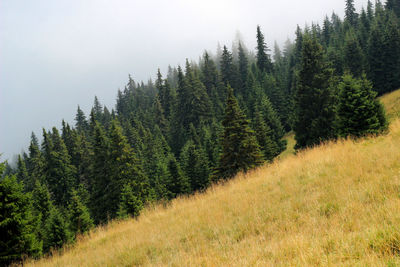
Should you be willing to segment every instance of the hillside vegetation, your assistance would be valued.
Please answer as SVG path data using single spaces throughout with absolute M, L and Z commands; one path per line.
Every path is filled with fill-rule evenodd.
M 387 113 L 392 120 L 389 134 L 357 141 L 348 140 L 331 143 L 290 156 L 237 177 L 225 185 L 214 185 L 205 193 L 186 198 L 175 199 L 166 207 L 161 205 L 146 209 L 137 220 L 115 221 L 106 227 L 98 228 L 79 240 L 75 246 L 55 256 L 35 262 L 29 262 L 27 266 L 130 266 L 134 265 L 175 266 L 242 266 L 246 265 L 265 266 L 343 265 L 348 266 L 396 266 L 400 263 L 400 125 L 398 105 L 400 90 L 381 98 L 387 109 Z

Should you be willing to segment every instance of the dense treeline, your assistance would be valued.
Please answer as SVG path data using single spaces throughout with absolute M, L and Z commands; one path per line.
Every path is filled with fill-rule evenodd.
M 118 91 L 116 107 L 110 111 L 96 99 L 88 118 L 78 106 L 74 126 L 62 122 L 61 132 L 55 127 L 50 130 L 43 130 L 41 144 L 33 132 L 28 152 L 20 155 L 15 169 L 4 163 L 1 168 L 0 203 L 0 265 L 20 260 L 26 255 L 37 257 L 74 240 L 77 234 L 84 233 L 94 226 L 112 219 L 139 215 L 141 209 L 148 203 L 167 200 L 206 189 L 211 182 L 229 179 L 240 171 L 246 171 L 265 162 L 270 162 L 286 148 L 285 133 L 294 130 L 298 149 L 306 148 L 337 137 L 358 137 L 382 132 L 387 126 L 384 110 L 375 97 L 400 87 L 400 28 L 399 24 L 400 6 L 397 1 L 389 1 L 384 5 L 378 1 L 374 6 L 369 2 L 366 10 L 356 13 L 352 0 L 346 0 L 346 16 L 343 21 L 335 14 L 325 18 L 322 27 L 317 24 L 296 29 L 296 42 L 287 41 L 282 52 L 276 44 L 272 56 L 259 26 L 256 31 L 257 45 L 255 53 L 250 52 L 241 41 L 230 52 L 226 46 L 218 50 L 215 57 L 206 51 L 198 63 L 187 61 L 183 69 L 170 67 L 165 78 L 158 70 L 156 82 L 137 83 L 130 77 L 124 90 Z

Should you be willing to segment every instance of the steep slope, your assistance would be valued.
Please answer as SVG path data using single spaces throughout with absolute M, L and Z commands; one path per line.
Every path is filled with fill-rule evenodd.
M 97 229 L 79 241 L 73 248 L 64 250 L 63 255 L 28 263 L 29 266 L 130 266 L 134 265 L 209 266 L 242 266 L 246 265 L 271 266 L 339 265 L 352 266 L 394 266 L 400 264 L 400 121 L 396 116 L 399 107 L 392 103 L 400 98 L 398 91 L 383 98 L 392 121 L 389 134 L 383 136 L 356 141 L 347 140 L 328 144 L 295 155 L 290 155 L 272 164 L 242 175 L 225 185 L 216 185 L 203 194 L 174 200 L 168 207 L 159 206 L 146 209 L 139 219 L 112 223 L 106 227 Z

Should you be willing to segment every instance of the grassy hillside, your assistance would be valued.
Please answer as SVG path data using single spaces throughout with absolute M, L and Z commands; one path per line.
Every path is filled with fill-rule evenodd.
M 204 194 L 174 200 L 168 207 L 159 206 L 146 209 L 139 219 L 113 223 L 106 227 L 97 229 L 88 236 L 84 237 L 71 249 L 66 249 L 63 255 L 28 263 L 29 266 L 130 266 L 134 265 L 175 266 L 303 266 L 311 265 L 318 266 L 340 265 L 351 266 L 400 266 L 400 133 L 399 106 L 391 102 L 399 100 L 400 90 L 383 98 L 392 121 L 389 135 L 354 142 L 350 140 L 326 144 L 320 147 L 300 153 L 296 156 L 289 154 L 272 164 L 238 177 L 227 184 L 213 187 Z

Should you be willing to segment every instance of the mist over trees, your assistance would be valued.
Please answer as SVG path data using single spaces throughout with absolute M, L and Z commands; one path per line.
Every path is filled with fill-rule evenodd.
M 374 7 L 371 2 L 357 14 L 352 1 L 346 3 L 346 14 L 343 20 L 334 13 L 325 19 L 322 25 L 313 24 L 302 29 L 298 25 L 294 42 L 288 40 L 282 49 L 265 42 L 264 34 L 259 26 L 255 30 L 257 46 L 253 54 L 240 40 L 234 51 L 229 51 L 226 44 L 215 57 L 206 51 L 199 62 L 186 62 L 185 66 L 170 67 L 165 77 L 158 69 L 156 81 L 137 83 L 130 75 L 124 90 L 118 90 L 115 109 L 108 109 L 95 97 L 91 114 L 85 114 L 78 105 L 74 126 L 62 121 L 62 128 L 43 129 L 41 144 L 33 132 L 28 152 L 19 156 L 17 166 L 14 170 L 6 162 L 1 166 L 0 199 L 0 234 L 3 238 L 0 243 L 0 265 L 23 260 L 24 255 L 38 257 L 75 240 L 77 234 L 83 234 L 93 227 L 117 218 L 137 217 L 145 206 L 157 201 L 166 201 L 179 196 L 205 190 L 212 182 L 232 178 L 239 172 L 244 172 L 265 162 L 270 162 L 286 149 L 285 133 L 295 132 L 296 148 L 302 149 L 341 137 L 359 137 L 383 132 L 387 127 L 384 111 L 376 96 L 400 88 L 400 38 L 399 3 L 390 0 L 384 5 L 378 1 Z

